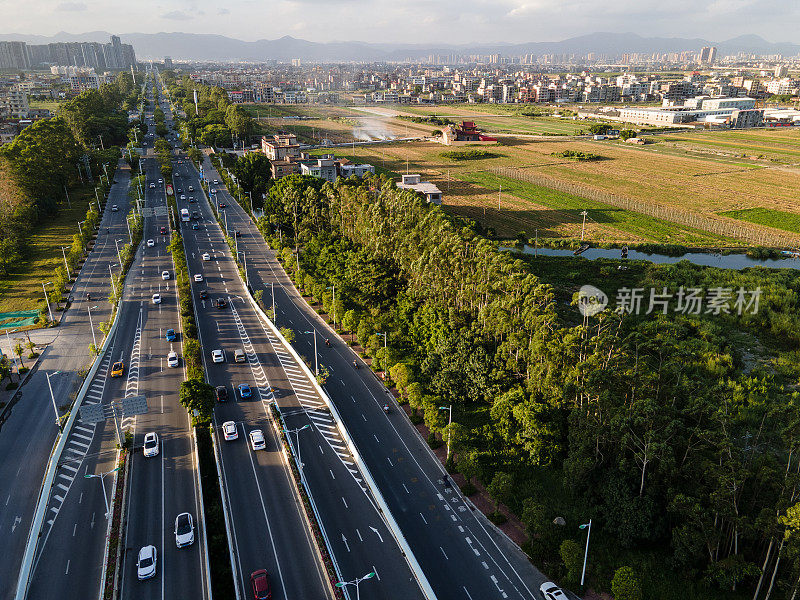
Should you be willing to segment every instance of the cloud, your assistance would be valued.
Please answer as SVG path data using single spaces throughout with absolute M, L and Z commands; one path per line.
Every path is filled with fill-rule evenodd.
M 85 3 L 81 2 L 62 2 L 56 6 L 56 10 L 60 11 L 69 12 L 79 12 L 86 11 L 87 7 Z
M 189 20 L 193 18 L 192 15 L 182 11 L 176 10 L 161 15 L 161 19 L 178 20 Z
M 230 10 L 226 8 L 219 8 L 217 12 L 218 15 L 226 15 L 230 14 Z

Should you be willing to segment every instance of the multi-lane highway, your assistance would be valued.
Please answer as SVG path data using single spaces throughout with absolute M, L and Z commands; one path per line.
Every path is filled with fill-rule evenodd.
M 174 349 L 181 357 L 180 332 L 172 259 L 166 248 L 169 238 L 164 189 L 154 159 L 148 157 L 142 161 L 146 173 L 144 243 L 140 246 L 129 274 L 119 313 L 117 331 L 86 396 L 85 404 L 107 403 L 142 394 L 148 401 L 148 414 L 123 419 L 122 426 L 133 434 L 133 450 L 130 461 L 120 585 L 121 596 L 129 598 L 159 598 L 189 595 L 199 598 L 208 597 L 203 523 L 188 415 L 178 402 L 178 389 L 184 378 L 182 359 L 174 369 L 167 366 L 167 354 Z M 110 471 L 114 467 L 116 439 L 111 422 L 92 425 L 78 421 L 72 430 L 48 504 L 47 520 L 40 535 L 28 598 L 59 598 L 67 588 L 74 597 L 90 598 L 99 596 L 107 526 L 101 479 L 85 477 Z M 183 511 L 192 514 L 195 525 L 195 543 L 187 548 L 177 548 L 173 531 L 174 518 Z M 151 544 L 158 548 L 156 576 L 149 581 L 138 581 L 136 563 L 139 547 Z M 141 448 L 145 432 L 157 432 L 160 451 L 156 457 L 144 458 Z M 122 377 L 110 378 L 110 365 L 118 361 L 125 363 Z M 172 343 L 164 338 L 168 328 L 175 329 L 179 337 Z M 109 498 L 112 490 L 112 475 L 103 480 Z M 156 292 L 162 299 L 157 305 L 152 298 Z
M 0 562 L 0 581 L 8 583 L 0 587 L 0 599 L 13 598 L 16 582 L 42 481 L 58 431 L 48 385 L 48 376 L 58 407 L 66 405 L 82 383 L 79 372 L 92 362 L 89 346 L 93 341 L 91 322 L 98 345 L 103 338 L 98 323 L 109 318 L 110 306 L 107 299 L 110 293 L 109 266 L 118 262 L 115 241 L 125 242 L 129 239 L 125 220 L 128 210 L 129 169 L 120 161 L 94 246 L 70 291 L 71 307 L 60 315 L 60 326 L 49 331 L 52 335 L 34 371 L 19 392 L 21 398 L 6 414 L 6 418 L 0 427 L 0 455 L 19 459 L 0 461 L 0 500 L 3 509 L 0 513 L 0 554 L 6 558 Z M 78 443 L 68 445 L 69 449 L 80 450 L 87 441 L 77 438 Z M 66 555 L 57 568 L 63 572 L 69 559 Z M 55 513 L 51 512 L 45 519 L 52 520 Z M 87 292 L 91 297 L 91 302 L 86 297 Z M 111 210 L 116 204 L 118 211 Z
M 246 253 L 249 279 L 252 289 L 262 289 L 269 304 L 273 283 L 275 288 L 278 326 L 291 328 L 295 333 L 294 347 L 304 356 L 314 357 L 314 338 L 305 331 L 317 331 L 319 362 L 331 372 L 325 388 L 340 413 L 347 428 L 434 590 L 439 598 L 538 598 L 538 587 L 546 578 L 528 562 L 528 558 L 461 495 L 460 491 L 446 483 L 442 467 L 384 387 L 368 368 L 354 369 L 352 363 L 355 357 L 351 350 L 306 303 L 294 287 L 250 218 L 222 185 L 214 185 L 218 190 L 218 198 L 226 203 L 228 228 L 240 231 L 239 250 Z M 206 179 L 221 179 L 207 158 L 203 164 Z M 318 342 L 326 338 L 333 340 L 331 349 Z M 394 410 L 384 414 L 383 406 L 388 401 Z

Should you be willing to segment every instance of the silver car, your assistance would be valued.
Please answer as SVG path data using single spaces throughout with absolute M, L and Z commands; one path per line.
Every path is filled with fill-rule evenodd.
M 157 551 L 154 545 L 149 545 L 141 548 L 138 555 L 137 566 L 138 580 L 144 580 L 154 577 L 156 573 L 157 557 Z
M 174 535 L 175 533 L 176 546 L 179 548 L 193 544 L 195 540 L 193 520 L 191 514 L 187 512 L 178 514 L 175 521 Z

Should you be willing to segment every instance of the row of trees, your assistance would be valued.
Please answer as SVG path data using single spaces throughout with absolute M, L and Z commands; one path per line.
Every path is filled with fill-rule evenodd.
M 450 217 L 382 177 L 342 180 L 333 185 L 313 177 L 289 176 L 271 187 L 259 226 L 275 247 L 282 247 L 281 259 L 296 281 L 339 318 L 375 358 L 375 367 L 388 370 L 406 399 L 432 431 L 451 438 L 451 467 L 484 482 L 495 497 L 519 514 L 531 534 L 526 550 L 549 572 L 574 585 L 561 546 L 578 536 L 575 525 L 594 517 L 598 550 L 589 566 L 592 585 L 608 591 L 623 554 L 661 563 L 657 574 L 646 568 L 641 585 L 647 597 L 666 598 L 667 589 L 652 582 L 667 569 L 686 595 L 709 597 L 744 590 L 791 596 L 800 582 L 800 517 L 799 394 L 793 389 L 800 377 L 799 279 L 784 272 L 735 272 L 670 265 L 649 270 L 641 283 L 655 288 L 680 286 L 762 288 L 761 308 L 756 315 L 621 315 L 608 310 L 586 321 L 565 319 L 556 306 L 557 290 L 537 277 L 531 263 L 500 251 L 469 224 Z M 747 356 L 763 345 L 770 345 L 769 359 L 759 361 Z M 759 341 L 742 352 L 740 331 Z M 453 422 L 449 427 L 440 406 L 453 404 Z M 553 525 L 560 515 L 570 527 Z
M 207 146 L 231 148 L 235 142 L 239 145 L 243 142 L 247 142 L 256 131 L 256 123 L 241 106 L 231 103 L 224 88 L 200 84 L 194 81 L 187 75 L 178 80 L 174 72 L 168 71 L 162 74 L 162 78 L 169 90 L 173 101 L 181 107 L 186 115 L 185 125 L 190 138 Z M 195 91 L 198 99 L 196 108 L 194 101 Z

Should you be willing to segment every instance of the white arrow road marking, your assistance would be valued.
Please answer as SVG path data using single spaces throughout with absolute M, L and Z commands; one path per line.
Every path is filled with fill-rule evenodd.
M 350 552 L 350 549 L 346 538 L 343 533 L 342 536 L 342 540 L 344 543 L 346 547 L 348 552 Z
M 383 539 L 381 535 L 377 529 L 371 526 L 370 527 L 370 528 L 378 537 L 381 543 L 383 543 Z

